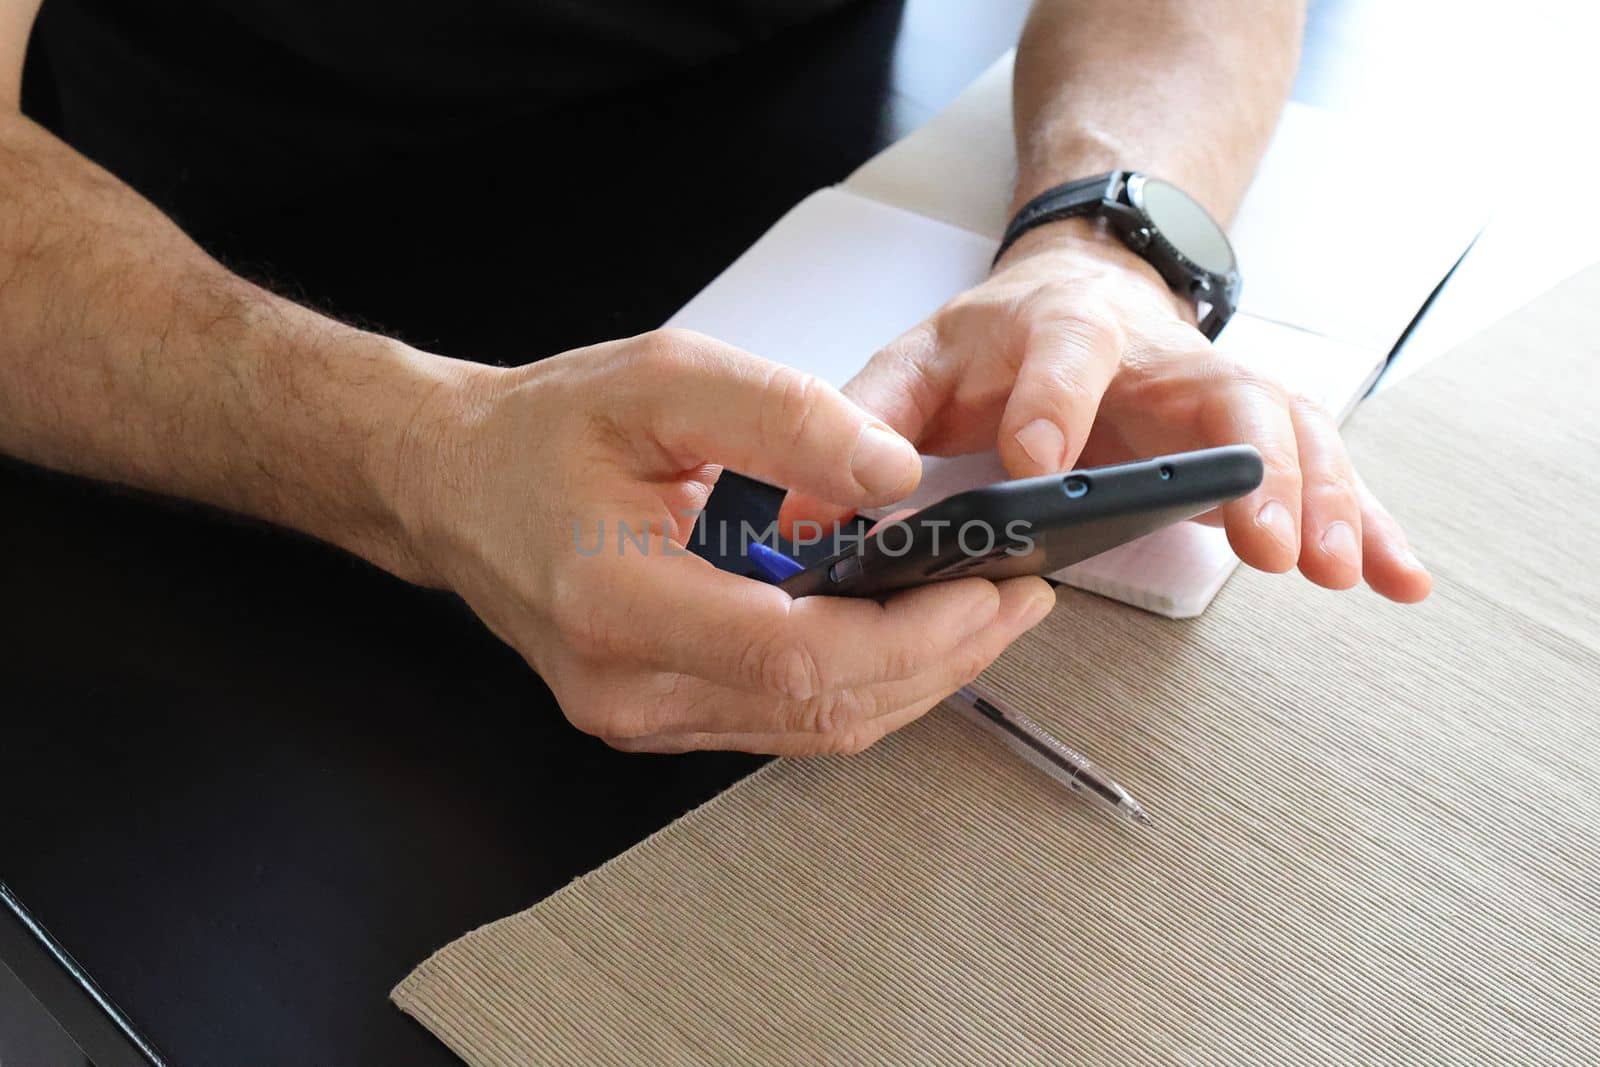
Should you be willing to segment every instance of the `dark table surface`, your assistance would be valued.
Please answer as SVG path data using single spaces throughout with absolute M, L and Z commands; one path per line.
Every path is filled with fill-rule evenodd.
M 455 1057 L 386 1001 L 388 989 L 429 953 L 472 927 L 526 907 L 723 789 L 757 764 L 741 755 L 621 755 L 569 728 L 539 680 L 450 596 L 414 589 L 318 543 L 242 520 L 0 461 L 0 706 L 0 876 L 171 1063 L 446 1064 Z M 542 123 L 537 137 L 463 148 L 454 170 L 476 179 L 423 204 L 369 206 L 318 259 L 277 255 L 317 222 L 257 219 L 261 248 L 224 248 L 314 301 L 447 353 L 509 363 L 657 326 L 794 203 L 919 124 L 1015 41 L 1025 2 L 865 2 L 733 60 Z M 0 953 L 59 1019 L 72 1016 L 53 982 L 0 943 Z M 1314 38 L 1297 96 L 1316 98 L 1322 64 Z M 754 493 L 735 505 L 758 510 L 771 502 Z M 396 218 L 410 236 L 397 253 Z

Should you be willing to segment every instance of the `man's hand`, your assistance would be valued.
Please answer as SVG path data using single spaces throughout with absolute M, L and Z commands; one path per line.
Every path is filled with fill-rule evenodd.
M 1296 565 L 1317 584 L 1344 589 L 1364 577 L 1375 590 L 1397 601 L 1420 600 L 1432 585 L 1395 522 L 1359 481 L 1330 418 L 1315 405 L 1221 357 L 1193 326 L 1193 310 L 1170 292 L 1155 270 L 1090 221 L 1071 220 L 1038 227 L 1016 243 L 989 278 L 879 353 L 844 391 L 931 454 L 959 454 L 997 447 L 1009 472 L 1022 476 L 1220 444 L 1253 443 L 1267 460 L 1267 478 L 1259 490 L 1221 509 L 1231 544 L 1245 562 L 1281 572 Z M 1248 184 L 1292 81 L 1304 11 L 1303 0 L 1236 0 L 1200 5 L 1181 0 L 1036 0 L 1017 53 L 1013 92 L 1018 172 L 1012 211 L 1053 185 L 1118 168 L 1142 170 L 1175 182 L 1219 219 L 1229 218 Z M 848 509 L 795 494 L 784 506 L 783 519 L 830 521 Z
M 876 355 L 843 391 L 929 454 L 958 454 L 996 447 L 1014 478 L 1222 444 L 1252 443 L 1266 459 L 1266 477 L 1260 489 L 1220 509 L 1231 544 L 1244 562 L 1267 571 L 1299 570 L 1318 585 L 1343 590 L 1364 578 L 1380 594 L 1407 603 L 1427 596 L 1431 582 L 1394 520 L 1359 481 L 1330 416 L 1315 404 L 1219 355 L 1195 327 L 1193 308 L 1174 295 L 1153 268 L 1091 223 L 1076 221 L 1041 227 L 1017 243 L 987 281 L 960 296 Z M 786 504 L 782 518 L 833 521 L 847 510 L 795 495 Z
M 702 505 L 721 462 L 857 507 L 893 500 L 914 486 L 919 470 L 912 446 L 826 385 L 706 339 L 667 331 L 590 348 L 515 371 L 457 362 L 343 325 L 263 291 L 218 265 L 142 197 L 0 102 L 0 450 L 53 468 L 203 501 L 325 538 L 408 580 L 452 588 L 544 675 L 574 723 L 623 747 L 660 750 L 712 747 L 783 753 L 855 751 L 917 716 L 976 674 L 1054 602 L 1045 582 L 964 580 L 878 602 L 816 598 L 795 601 L 775 587 L 723 573 L 681 551 L 692 512 Z M 620 525 L 637 535 L 649 526 L 648 548 L 617 544 Z
M 917 717 L 974 676 L 1053 606 L 1053 594 L 1040 579 L 955 581 L 904 593 L 885 602 L 818 597 L 793 600 L 776 587 L 721 572 L 682 548 L 722 464 L 857 507 L 890 502 L 913 489 L 920 469 L 912 446 L 821 381 L 692 333 L 663 331 L 576 351 L 516 370 L 461 366 L 458 380 L 433 392 L 396 463 L 411 556 L 432 570 L 428 577 L 459 592 L 493 631 L 519 650 L 549 683 L 572 723 L 622 748 L 663 751 L 718 747 L 787 754 L 856 751 Z

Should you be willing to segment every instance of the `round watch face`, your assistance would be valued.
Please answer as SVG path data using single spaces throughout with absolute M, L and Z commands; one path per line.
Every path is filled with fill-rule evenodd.
M 1232 248 L 1225 234 L 1200 205 L 1176 186 L 1159 179 L 1144 176 L 1129 184 L 1130 200 L 1143 211 L 1166 241 L 1185 257 L 1206 271 L 1224 275 L 1234 271 L 1236 263 Z

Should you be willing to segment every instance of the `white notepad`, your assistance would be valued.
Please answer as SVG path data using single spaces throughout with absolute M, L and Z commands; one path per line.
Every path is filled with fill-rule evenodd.
M 884 345 L 986 275 L 1003 226 L 1015 166 L 1010 127 L 1010 59 L 1008 55 L 922 129 L 868 162 L 840 186 L 818 191 L 800 203 L 670 320 L 843 386 Z M 1482 219 L 1469 192 L 1453 188 L 1424 202 L 1402 202 L 1371 175 L 1397 168 L 1396 148 L 1363 138 L 1322 111 L 1290 104 L 1235 225 L 1230 228 L 1246 278 L 1241 309 L 1219 339 L 1218 349 L 1314 397 L 1342 417 L 1362 396 L 1414 314 L 1470 241 Z M 1200 614 L 1238 564 L 1221 530 L 1183 522 L 1069 568 L 1054 576 L 1072 585 L 1174 618 Z M 958 491 L 1007 477 L 991 453 L 947 460 L 925 457 L 923 486 L 904 505 L 921 506 Z

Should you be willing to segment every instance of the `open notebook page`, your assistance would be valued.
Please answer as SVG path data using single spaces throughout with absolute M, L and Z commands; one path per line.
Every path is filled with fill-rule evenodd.
M 1485 193 L 1473 180 L 1474 168 L 1448 165 L 1439 146 L 1423 144 L 1425 131 L 1377 130 L 1324 110 L 1292 102 L 1287 105 L 1248 192 L 1229 228 L 1245 277 L 1240 309 L 1252 315 L 1387 353 L 1485 222 Z M 1016 167 L 1011 116 L 1011 55 L 1004 56 L 926 124 L 862 165 L 842 184 L 853 192 L 998 240 L 1005 226 Z M 1402 191 L 1378 175 L 1412 174 Z
M 763 356 L 807 370 L 839 387 L 851 378 L 872 353 L 986 275 L 996 242 L 965 230 L 835 188 L 819 191 L 794 208 L 729 268 L 671 319 L 671 325 L 696 329 Z M 1185 522 L 1066 569 L 1057 576 L 1070 584 L 1169 616 L 1182 617 L 1200 613 L 1237 563 L 1221 531 Z M 1219 350 L 1286 381 L 1337 411 L 1347 407 L 1381 363 L 1381 353 L 1241 314 L 1226 329 Z M 1006 478 L 993 453 L 948 460 L 926 458 L 923 484 L 907 504 L 918 507 L 964 489 Z

